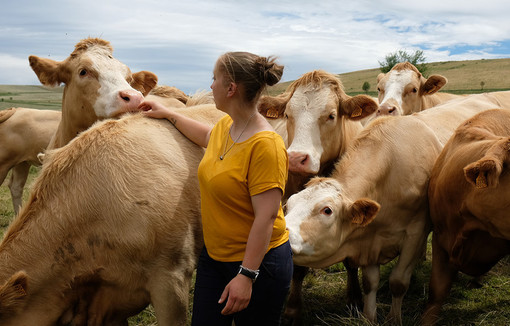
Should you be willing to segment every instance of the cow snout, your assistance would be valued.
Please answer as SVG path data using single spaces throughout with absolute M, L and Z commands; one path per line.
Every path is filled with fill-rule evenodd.
M 310 167 L 311 161 L 309 155 L 305 153 L 294 152 L 290 152 L 288 153 L 289 163 L 289 171 L 290 171 L 297 173 L 306 174 L 313 173 L 310 171 Z
M 398 111 L 396 106 L 394 105 L 380 105 L 379 108 L 376 113 L 377 116 L 382 116 L 386 115 L 391 116 L 397 115 L 397 113 Z
M 137 111 L 139 104 L 143 102 L 144 98 L 142 94 L 138 91 L 134 90 L 122 90 L 124 91 L 119 91 L 118 95 L 122 104 L 122 111 L 126 112 L 130 112 Z

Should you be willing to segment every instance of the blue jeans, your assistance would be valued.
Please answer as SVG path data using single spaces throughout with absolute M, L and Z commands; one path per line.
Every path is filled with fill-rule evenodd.
M 293 272 L 292 254 L 289 242 L 288 241 L 280 246 L 269 250 L 264 257 L 260 267 L 260 273 L 252 289 L 252 296 L 246 309 L 231 315 L 222 315 L 221 311 L 227 302 L 219 305 L 218 301 L 226 285 L 237 275 L 241 262 L 220 262 L 213 259 L 209 256 L 205 247 L 202 251 L 198 263 L 194 292 L 192 326 L 200 326 L 204 325 L 211 326 L 231 326 L 234 319 L 236 326 L 246 326 L 250 325 L 263 326 L 279 325 L 285 301 L 287 297 Z

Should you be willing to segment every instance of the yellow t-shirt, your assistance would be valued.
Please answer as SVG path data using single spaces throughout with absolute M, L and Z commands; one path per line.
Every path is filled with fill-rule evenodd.
M 273 188 L 279 188 L 284 191 L 288 170 L 288 158 L 283 140 L 277 133 L 270 131 L 261 131 L 245 141 L 234 144 L 228 151 L 223 160 L 219 160 L 225 149 L 225 141 L 228 136 L 227 150 L 233 142 L 230 136 L 229 131 L 232 121 L 228 114 L 213 127 L 206 151 L 198 169 L 198 175 L 200 186 L 202 219 L 204 239 L 208 253 L 214 260 L 226 262 L 243 261 L 247 240 L 254 218 L 254 213 L 251 201 L 251 196 L 256 195 Z M 288 234 L 281 205 L 274 223 L 273 230 L 268 250 L 285 243 L 288 239 Z

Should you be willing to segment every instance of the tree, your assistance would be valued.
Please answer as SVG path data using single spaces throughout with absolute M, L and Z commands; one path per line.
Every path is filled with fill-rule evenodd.
M 425 63 L 425 57 L 423 51 L 419 50 L 415 50 L 414 54 L 410 54 L 403 50 L 401 50 L 391 53 L 385 56 L 385 60 L 383 62 L 379 61 L 381 71 L 384 73 L 388 72 L 398 63 L 407 61 L 414 65 L 424 76 L 427 70 Z
M 480 82 L 481 88 L 482 91 L 485 85 L 485 82 L 483 81 Z
M 366 92 L 367 94 L 369 89 L 370 89 L 370 85 L 368 81 L 365 81 L 362 86 L 362 90 Z

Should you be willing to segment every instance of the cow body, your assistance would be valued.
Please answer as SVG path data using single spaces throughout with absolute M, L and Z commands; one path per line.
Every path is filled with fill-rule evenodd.
M 422 75 L 415 66 L 408 62 L 396 64 L 387 74 L 382 73 L 377 76 L 377 85 L 379 105 L 376 116 L 392 115 L 390 116 L 407 115 L 421 111 L 462 96 L 453 94 L 437 92 L 448 82 L 446 78 L 440 75 L 433 75 L 426 79 Z
M 510 212 L 508 208 L 510 195 L 510 175 L 507 170 L 510 159 L 510 113 L 506 110 L 489 110 L 474 116 L 460 126 L 445 147 L 438 159 L 432 172 L 429 188 L 430 213 L 433 226 L 432 250 L 433 250 L 429 300 L 424 317 L 424 324 L 435 324 L 443 302 L 447 298 L 455 275 L 460 271 L 472 276 L 479 276 L 485 273 L 503 257 L 510 253 Z
M 328 175 L 337 159 L 345 152 L 352 139 L 362 130 L 361 120 L 377 110 L 377 103 L 368 96 L 360 95 L 353 97 L 348 96 L 344 91 L 341 82 L 336 76 L 321 70 L 316 70 L 305 74 L 290 85 L 286 92 L 275 97 L 265 96 L 261 98 L 258 104 L 259 110 L 283 137 L 286 143 L 289 160 L 289 175 L 283 200 L 285 202 L 289 196 L 303 189 L 304 185 L 311 177 L 319 175 Z M 308 270 L 301 266 L 295 266 L 289 298 L 284 315 L 287 323 L 300 324 L 302 305 L 301 293 L 303 280 Z M 359 287 L 357 268 L 350 268 L 348 262 L 344 262 L 348 271 L 348 291 L 349 302 L 355 306 L 361 303 L 361 291 Z
M 386 117 L 375 120 L 365 128 L 337 164 L 331 178 L 317 178 L 312 180 L 305 189 L 289 198 L 286 217 L 295 263 L 321 269 L 348 258 L 354 266 L 362 266 L 365 296 L 363 312 L 370 320 L 376 321 L 376 293 L 379 281 L 379 265 L 384 264 L 399 256 L 399 260 L 392 270 L 389 281 L 393 299 L 389 318 L 401 322 L 401 305 L 403 296 L 407 290 L 414 267 L 423 255 L 430 226 L 428 214 L 427 187 L 430 174 L 436 158 L 455 129 L 462 121 L 479 112 L 498 106 L 498 102 L 509 97 L 510 92 L 502 92 L 491 97 L 483 95 L 471 97 L 456 104 L 452 102 L 410 116 Z
M 17 214 L 22 203 L 23 189 L 27 179 L 29 171 L 31 165 L 39 166 L 40 164 L 37 155 L 46 149 L 61 119 L 61 112 L 52 110 L 41 110 L 25 108 L 11 108 L 11 109 L 0 111 L 0 137 L 2 145 L 0 149 L 0 185 L 4 180 L 10 170 L 12 172 L 8 182 L 8 186 L 10 190 L 15 214 Z
M 0 324 L 5 326 L 54 325 L 127 325 L 126 318 L 141 311 L 151 302 L 154 307 L 159 325 L 185 325 L 190 284 L 198 252 L 202 245 L 199 187 L 196 172 L 204 150 L 190 142 L 167 121 L 147 118 L 135 113 L 117 120 L 106 120 L 95 125 L 62 148 L 47 152 L 41 173 L 34 184 L 30 199 L 10 226 L 0 246 L 0 299 Z M 185 109 L 181 112 L 211 125 L 224 114 L 218 111 L 215 116 L 208 106 Z
M 162 85 L 158 85 L 152 89 L 149 94 L 145 96 L 145 100 L 158 102 L 164 105 L 164 106 L 176 108 L 185 107 L 189 99 L 189 97 L 182 91 L 176 88 L 171 86 Z
M 98 120 L 118 116 L 123 113 L 135 111 L 144 98 L 157 83 L 157 77 L 151 72 L 143 71 L 133 74 L 128 67 L 112 56 L 113 50 L 109 42 L 95 38 L 91 38 L 83 40 L 76 44 L 75 49 L 68 58 L 60 62 L 35 56 L 29 56 L 30 65 L 42 84 L 46 86 L 53 86 L 65 83 L 62 101 L 62 119 L 48 148 L 57 148 L 66 144 L 78 134 L 89 127 Z

